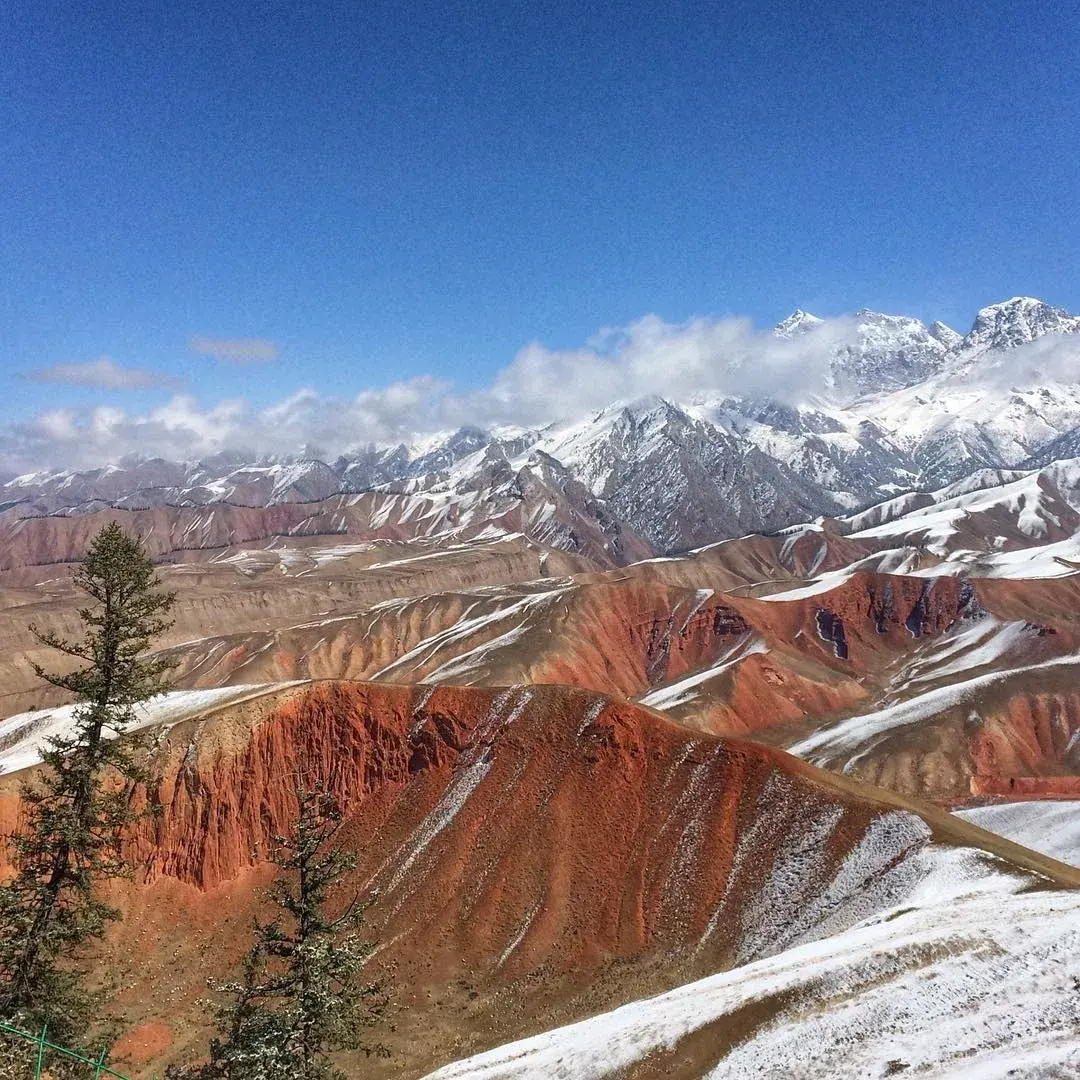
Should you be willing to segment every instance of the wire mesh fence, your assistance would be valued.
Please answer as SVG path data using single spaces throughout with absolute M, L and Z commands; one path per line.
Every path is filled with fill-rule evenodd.
M 87 1076 L 88 1080 L 100 1080 L 109 1076 L 115 1080 L 128 1080 L 128 1078 L 108 1067 L 105 1063 L 108 1053 L 108 1047 L 104 1048 L 96 1061 L 74 1051 L 48 1041 L 47 1036 L 47 1025 L 36 1035 L 0 1022 L 0 1033 L 11 1038 L 24 1040 L 36 1045 L 30 1048 L 34 1071 L 27 1076 L 33 1080 L 40 1080 L 47 1075 L 46 1069 L 49 1055 L 56 1054 L 68 1059 L 88 1066 Z

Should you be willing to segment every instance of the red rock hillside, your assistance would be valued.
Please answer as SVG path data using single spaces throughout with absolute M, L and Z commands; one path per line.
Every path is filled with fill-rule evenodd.
M 296 775 L 325 778 L 347 809 L 348 841 L 361 857 L 355 887 L 378 892 L 368 926 L 381 949 L 371 964 L 387 978 L 403 1008 L 386 1037 L 395 1054 L 390 1062 L 355 1061 L 349 1075 L 411 1077 L 463 1054 L 560 1023 L 846 926 L 895 901 L 903 882 L 918 878 L 919 853 L 930 842 L 996 843 L 963 822 L 820 772 L 776 750 L 695 733 L 637 705 L 563 687 L 464 688 L 328 682 L 269 694 L 166 731 L 163 785 L 151 795 L 161 809 L 131 840 L 143 873 L 116 896 L 126 915 L 102 963 L 121 990 L 114 1006 L 127 1024 L 131 1071 L 142 1076 L 199 1053 L 208 1036 L 198 1000 L 208 979 L 226 975 L 244 948 L 266 868 L 255 856 L 296 812 Z M 998 841 L 996 850 L 1052 876 L 1069 872 Z M 3 779 L 8 814 L 13 813 L 16 776 Z

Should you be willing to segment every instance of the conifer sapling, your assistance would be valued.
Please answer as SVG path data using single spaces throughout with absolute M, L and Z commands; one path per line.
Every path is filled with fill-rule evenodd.
M 240 980 L 217 988 L 228 999 L 215 1010 L 220 1033 L 211 1043 L 210 1062 L 201 1068 L 176 1071 L 172 1075 L 208 1080 L 344 1080 L 345 1074 L 334 1066 L 331 1055 L 339 1051 L 385 1054 L 385 1049 L 368 1038 L 369 1030 L 381 1020 L 389 1004 L 381 983 L 365 979 L 363 969 L 375 946 L 358 935 L 366 906 L 355 896 L 336 914 L 332 914 L 343 878 L 355 868 L 355 857 L 339 846 L 342 816 L 337 802 L 321 784 L 299 793 L 299 810 L 291 836 L 274 838 L 274 859 L 281 871 L 267 894 L 275 910 L 269 922 L 256 921 L 254 942 L 245 957 Z

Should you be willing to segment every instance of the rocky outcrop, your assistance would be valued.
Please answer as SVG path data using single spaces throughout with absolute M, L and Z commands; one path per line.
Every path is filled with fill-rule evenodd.
M 1052 791 L 1055 784 L 1077 791 L 1080 775 L 1061 775 L 1080 772 L 1080 693 L 1047 687 L 1034 693 L 1027 687 L 1019 687 L 974 728 L 970 754 L 974 765 L 971 787 L 973 793 L 1003 792 L 1014 789 L 1025 795 L 1043 786 Z

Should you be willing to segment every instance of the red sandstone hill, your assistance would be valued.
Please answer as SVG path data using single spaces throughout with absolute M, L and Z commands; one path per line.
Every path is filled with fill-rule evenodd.
M 694 732 L 642 706 L 560 686 L 477 688 L 324 683 L 274 691 L 166 729 L 162 755 L 165 782 L 151 795 L 161 808 L 131 839 L 144 873 L 116 897 L 127 917 L 111 938 L 103 965 L 120 989 L 115 1006 L 133 1029 L 125 1043 L 141 1076 L 199 1051 L 207 1035 L 197 1002 L 209 977 L 221 977 L 242 951 L 266 867 L 254 855 L 295 813 L 296 773 L 325 778 L 347 809 L 349 842 L 361 857 L 355 886 L 378 891 L 368 927 L 382 946 L 373 963 L 391 982 L 404 1009 L 389 1040 L 396 1055 L 391 1063 L 355 1062 L 352 1075 L 413 1077 L 448 1060 L 838 931 L 900 902 L 923 873 L 923 852 L 938 844 L 984 847 L 1045 883 L 1080 885 L 1080 874 L 919 804 L 821 772 L 778 750 Z M 14 776 L 1 781 L 8 816 L 14 811 Z
M 267 632 L 230 634 L 190 643 L 177 651 L 182 682 L 203 686 L 309 677 L 482 684 L 562 683 L 638 699 L 697 729 L 799 747 L 814 732 L 911 701 L 913 722 L 893 726 L 884 740 L 869 723 L 866 737 L 813 760 L 909 793 L 952 802 L 989 786 L 1054 785 L 1080 772 L 1076 734 L 1080 708 L 1067 667 L 1043 669 L 1076 654 L 1080 642 L 1070 604 L 1076 587 L 1061 582 L 1057 607 L 1050 605 L 1042 582 L 976 582 L 856 572 L 830 588 L 769 600 L 672 584 L 653 578 L 651 563 L 614 573 L 386 600 L 356 614 L 336 613 Z M 988 744 L 1014 748 L 988 754 Z M 1002 675 L 969 689 L 967 682 Z

